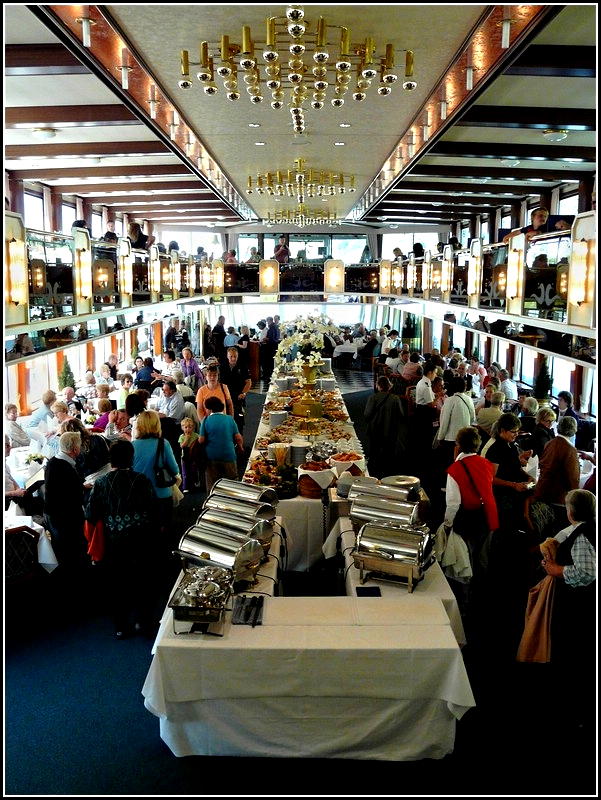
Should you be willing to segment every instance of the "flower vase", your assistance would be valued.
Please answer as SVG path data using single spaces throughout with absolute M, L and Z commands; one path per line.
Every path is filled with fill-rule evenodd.
M 308 390 L 314 389 L 316 385 L 317 377 L 317 373 L 320 365 L 315 365 L 303 364 L 302 369 L 304 377 L 304 388 Z

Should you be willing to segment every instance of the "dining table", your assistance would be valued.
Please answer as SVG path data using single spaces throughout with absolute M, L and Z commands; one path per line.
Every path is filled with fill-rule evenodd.
M 33 520 L 31 516 L 16 515 L 5 511 L 5 531 L 11 529 L 23 526 L 27 527 L 35 531 L 39 534 L 37 545 L 38 562 L 43 569 L 50 574 L 59 565 L 52 545 L 49 532 L 45 530 L 43 526 Z
M 159 719 L 160 736 L 175 756 L 211 755 L 277 758 L 331 758 L 404 761 L 443 758 L 454 750 L 456 724 L 475 703 L 461 652 L 441 599 L 435 596 L 396 596 L 378 598 L 336 597 L 265 597 L 261 625 L 233 625 L 231 612 L 227 612 L 222 636 L 178 636 L 173 629 L 171 610 L 167 608 L 152 650 L 153 658 L 142 689 L 145 708 Z

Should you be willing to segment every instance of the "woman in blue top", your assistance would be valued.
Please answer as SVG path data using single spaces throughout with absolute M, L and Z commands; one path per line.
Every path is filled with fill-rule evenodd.
M 147 410 L 138 414 L 136 422 L 136 438 L 132 442 L 134 449 L 134 456 L 133 469 L 147 476 L 155 489 L 158 500 L 159 515 L 158 526 L 162 532 L 163 543 L 169 546 L 169 552 L 172 549 L 169 534 L 173 510 L 172 487 L 161 488 L 156 486 L 154 468 L 159 442 L 162 438 L 160 417 L 156 411 Z M 179 475 L 179 467 L 170 444 L 167 440 L 163 438 L 163 456 L 158 465 L 165 466 L 172 475 Z
M 207 466 L 206 471 L 206 489 L 209 494 L 215 482 L 221 478 L 227 478 L 233 480 L 238 480 L 238 474 L 236 456 L 236 450 L 244 452 L 242 436 L 233 417 L 229 415 L 223 414 L 224 405 L 221 399 L 215 396 L 209 396 L 205 402 L 205 408 L 210 412 L 208 416 L 204 417 L 201 424 L 199 442 L 206 445 Z

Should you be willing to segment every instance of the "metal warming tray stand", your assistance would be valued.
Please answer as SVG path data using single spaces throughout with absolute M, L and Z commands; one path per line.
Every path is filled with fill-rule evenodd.
M 435 557 L 429 529 L 423 526 L 413 527 L 398 527 L 383 524 L 365 523 L 357 534 L 355 547 L 351 554 L 356 568 L 359 569 L 361 584 L 367 580 L 368 573 L 407 581 L 409 594 L 413 591 L 414 585 L 422 579 L 426 570 L 433 562 Z

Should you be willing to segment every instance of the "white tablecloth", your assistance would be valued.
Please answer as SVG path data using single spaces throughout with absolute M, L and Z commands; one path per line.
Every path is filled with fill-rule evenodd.
M 223 638 L 174 636 L 167 611 L 155 644 L 153 660 L 142 690 L 146 708 L 160 718 L 160 735 L 176 756 L 207 755 L 411 760 L 443 757 L 453 751 L 456 721 L 475 703 L 461 654 L 439 598 L 418 598 L 419 605 L 404 602 L 401 598 L 307 597 L 275 597 L 266 599 L 262 626 L 231 625 L 228 617 Z
M 347 343 L 345 344 L 336 346 L 333 351 L 332 358 L 335 359 L 342 354 L 349 353 L 353 355 L 353 358 L 356 357 L 358 350 L 358 346 L 353 343 Z
M 379 587 L 383 599 L 402 598 L 403 602 L 410 603 L 421 597 L 434 597 L 439 599 L 442 603 L 459 646 L 463 647 L 466 643 L 466 638 L 457 600 L 445 577 L 439 564 L 436 560 L 425 572 L 422 580 L 415 584 L 411 595 L 408 591 L 406 583 L 393 581 L 368 579 L 361 585 L 359 570 L 355 567 L 351 553 L 354 548 L 355 540 L 354 534 L 351 529 L 351 521 L 347 518 L 343 518 L 334 525 L 333 531 L 343 531 L 341 549 L 345 559 L 345 587 L 348 596 L 356 596 L 356 590 L 358 586 Z M 381 598 L 360 598 L 361 601 L 368 599 L 377 601 Z

